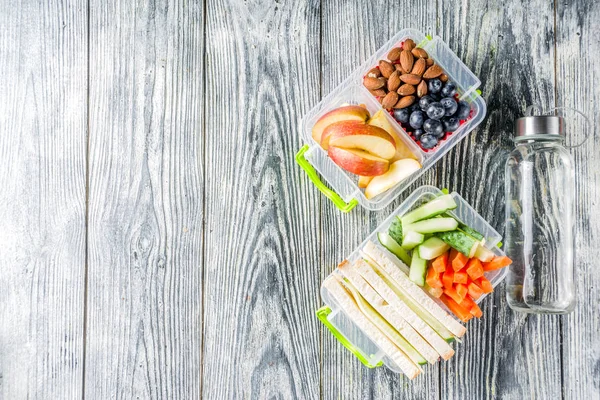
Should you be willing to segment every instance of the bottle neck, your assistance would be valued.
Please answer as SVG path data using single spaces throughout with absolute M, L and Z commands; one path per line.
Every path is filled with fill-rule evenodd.
M 539 135 L 518 136 L 514 138 L 514 141 L 517 146 L 519 145 L 542 144 L 549 144 L 564 143 L 565 137 L 561 135 L 541 134 Z

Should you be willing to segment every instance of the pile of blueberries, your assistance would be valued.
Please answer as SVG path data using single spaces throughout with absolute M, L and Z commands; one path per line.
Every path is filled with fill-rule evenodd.
M 468 103 L 462 100 L 457 102 L 455 98 L 456 92 L 456 85 L 448 80 L 444 85 L 439 79 L 432 79 L 428 81 L 428 94 L 420 98 L 418 102 L 406 108 L 394 110 L 393 115 L 411 135 L 415 141 L 419 142 L 422 148 L 428 150 L 434 148 L 444 137 L 447 132 L 453 132 L 459 128 L 461 120 L 466 120 L 470 114 L 470 107 Z

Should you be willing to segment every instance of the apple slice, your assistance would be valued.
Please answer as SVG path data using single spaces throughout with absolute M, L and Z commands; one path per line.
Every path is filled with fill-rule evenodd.
M 376 126 L 383 129 L 391 135 L 395 142 L 396 146 L 396 152 L 394 156 L 390 161 L 393 162 L 401 159 L 410 158 L 416 159 L 416 157 L 412 151 L 408 147 L 400 138 L 396 130 L 389 121 L 385 115 L 386 111 L 384 110 L 379 110 L 367 123 L 370 125 Z
M 351 120 L 354 121 L 364 122 L 369 119 L 370 115 L 366 108 L 354 105 L 350 105 L 348 106 L 340 107 L 325 114 L 317 121 L 312 130 L 312 137 L 317 143 L 321 143 L 321 138 L 324 130 L 330 125 L 335 122 Z
M 371 199 L 376 196 L 386 191 L 402 181 L 421 168 L 420 163 L 413 159 L 402 159 L 391 164 L 387 172 L 382 175 L 374 177 L 368 185 L 365 191 L 365 195 L 367 199 Z
M 330 146 L 328 150 L 329 157 L 338 165 L 344 169 L 355 174 L 363 176 L 374 176 L 383 174 L 389 169 L 389 161 L 375 156 L 359 149 L 346 149 Z
M 373 176 L 359 176 L 358 183 L 358 187 L 361 188 L 366 188 L 370 182 L 373 178 Z
M 331 125 L 327 127 L 323 135 L 326 140 L 328 146 L 333 146 L 348 149 L 358 149 L 363 150 L 381 158 L 389 160 L 396 154 L 396 148 L 394 140 L 391 135 L 381 128 L 363 123 L 358 123 L 350 121 L 343 121 Z M 326 144 L 322 142 L 322 145 Z

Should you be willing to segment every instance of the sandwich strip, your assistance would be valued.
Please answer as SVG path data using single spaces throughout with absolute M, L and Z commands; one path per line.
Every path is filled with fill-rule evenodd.
M 398 366 L 409 379 L 414 379 L 422 370 L 416 365 L 387 338 L 360 310 L 351 296 L 337 279 L 330 275 L 322 284 L 329 292 L 339 305 L 349 319 L 350 318 L 356 325 L 356 326 L 365 332 L 368 336 L 384 353 L 388 357 Z
M 363 252 L 376 263 L 376 267 L 379 267 L 392 278 L 396 285 L 403 289 L 410 296 L 420 304 L 455 336 L 462 337 L 466 332 L 466 327 L 461 324 L 451 316 L 422 289 L 409 279 L 407 275 L 403 273 L 393 261 L 389 258 L 373 243 L 369 241 L 364 248 Z
M 359 273 L 346 261 L 338 266 L 339 270 L 348 281 L 352 284 L 371 306 L 409 342 L 429 363 L 433 364 L 438 360 L 439 356 L 433 347 L 423 339 L 407 321 L 371 287 Z
M 367 262 L 363 260 L 358 260 L 352 267 L 356 269 L 361 276 L 380 294 L 382 298 L 390 304 L 440 355 L 445 360 L 450 359 L 455 352 L 444 339 L 439 335 L 421 318 L 406 304 L 402 301 L 389 285 L 383 280 Z

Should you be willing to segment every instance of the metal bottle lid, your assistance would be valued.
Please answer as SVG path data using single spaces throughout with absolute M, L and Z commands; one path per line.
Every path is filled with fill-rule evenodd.
M 515 132 L 517 137 L 527 137 L 533 139 L 537 136 L 544 135 L 556 135 L 565 136 L 565 125 L 564 118 L 559 116 L 529 116 L 517 119 L 515 126 Z

